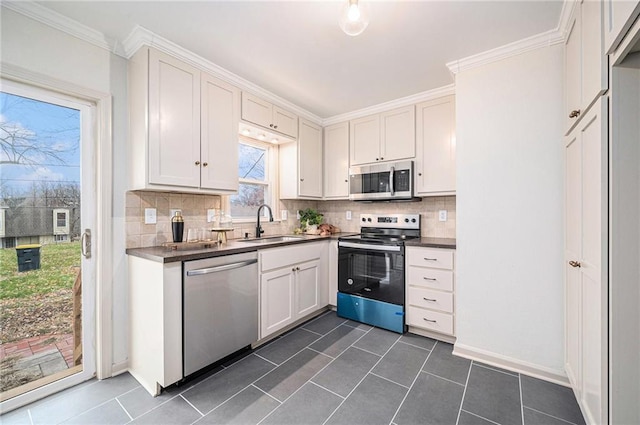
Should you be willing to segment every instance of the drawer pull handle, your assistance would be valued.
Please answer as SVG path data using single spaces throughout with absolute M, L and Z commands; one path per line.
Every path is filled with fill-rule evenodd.
M 423 320 L 429 322 L 433 323 L 437 323 L 437 322 L 436 320 L 432 320 L 424 318 L 423 319 Z
M 428 258 L 424 257 L 424 260 L 427 261 L 437 261 L 437 258 Z
M 423 297 L 423 300 L 430 302 L 435 302 L 438 300 L 436 299 L 428 299 L 430 298 Z
M 434 278 L 423 277 L 424 280 L 435 281 L 438 279 Z

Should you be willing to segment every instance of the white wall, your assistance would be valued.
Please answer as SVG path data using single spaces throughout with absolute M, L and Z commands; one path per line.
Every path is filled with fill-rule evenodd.
M 457 347 L 512 361 L 517 364 L 563 376 L 564 353 L 563 222 L 562 76 L 563 52 L 562 45 L 554 45 L 461 72 L 456 77 L 457 135 Z
M 2 62 L 13 65 L 89 89 L 113 95 L 113 130 L 114 178 L 113 185 L 114 193 L 113 208 L 114 226 L 113 230 L 114 296 L 113 362 L 117 364 L 126 361 L 127 357 L 127 277 L 124 247 L 124 194 L 126 181 L 125 166 L 126 162 L 125 157 L 127 133 L 126 60 L 100 48 L 10 10 L 2 8 L 1 18 L 0 49 Z

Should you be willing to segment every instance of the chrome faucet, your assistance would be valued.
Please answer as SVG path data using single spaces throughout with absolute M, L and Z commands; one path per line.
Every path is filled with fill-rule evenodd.
M 266 204 L 263 204 L 258 207 L 257 214 L 257 220 L 255 236 L 256 238 L 260 238 L 262 233 L 264 233 L 264 231 L 261 227 L 260 222 L 261 211 L 263 207 L 266 207 L 269 213 L 269 221 L 272 222 L 274 221 L 271 208 Z

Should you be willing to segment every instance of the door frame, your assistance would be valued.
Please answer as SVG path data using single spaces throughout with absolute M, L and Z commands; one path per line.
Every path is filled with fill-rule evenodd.
M 110 94 L 93 90 L 9 64 L 0 61 L 0 75 L 4 80 L 63 94 L 91 104 L 93 111 L 93 127 L 95 166 L 95 201 L 96 209 L 94 230 L 95 236 L 92 242 L 95 254 L 95 341 L 89 341 L 95 343 L 95 372 L 99 380 L 112 376 L 112 348 L 113 344 L 112 313 L 113 282 L 112 237 L 113 172 L 112 137 L 112 99 Z M 6 412 L 32 402 L 49 394 L 49 390 L 58 391 L 78 383 L 70 381 L 70 376 L 37 389 L 5 401 L 0 404 L 0 412 Z M 47 392 L 39 391 L 45 387 Z

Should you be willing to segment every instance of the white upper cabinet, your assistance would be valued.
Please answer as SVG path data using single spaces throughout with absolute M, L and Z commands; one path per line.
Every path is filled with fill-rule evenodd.
M 276 106 L 264 100 L 245 92 L 242 92 L 242 120 L 250 122 L 294 138 L 298 137 L 298 117 L 292 113 Z
M 415 157 L 415 106 L 411 106 L 400 108 L 378 114 L 357 119 L 350 121 L 350 165 L 358 165 L 404 159 L 411 159 Z
M 566 133 L 568 133 L 586 111 L 607 88 L 608 84 L 608 65 L 607 58 L 604 52 L 603 25 L 603 4 L 598 1 L 586 1 L 576 3 L 565 47 L 565 93 Z
M 297 141 L 280 145 L 279 150 L 279 163 L 280 199 L 291 199 L 322 198 L 322 128 L 301 118 L 300 122 L 299 137 Z
M 349 122 L 344 122 L 329 126 L 324 129 L 324 198 L 329 199 L 348 199 L 349 193 Z
M 417 113 L 416 122 L 416 137 L 417 153 L 415 163 L 415 193 L 420 196 L 438 196 L 455 194 L 456 185 L 455 162 L 456 143 L 455 138 L 455 96 L 445 97 L 421 103 L 416 106 Z
M 177 59 L 148 47 L 142 47 L 131 59 L 129 65 L 130 139 L 130 190 L 177 190 L 202 193 L 227 193 L 237 190 L 237 148 L 239 117 L 239 90 Z
M 618 46 L 630 28 L 637 17 L 640 13 L 640 1 L 634 0 L 627 0 L 623 1 L 619 0 L 604 0 L 604 25 L 605 47 L 605 53 L 612 53 Z

